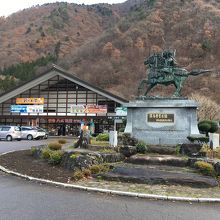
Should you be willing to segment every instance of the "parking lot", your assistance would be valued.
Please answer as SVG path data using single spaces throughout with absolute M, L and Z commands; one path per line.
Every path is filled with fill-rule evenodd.
M 33 146 L 38 146 L 46 144 L 50 142 L 55 142 L 59 139 L 66 139 L 67 141 L 67 142 L 66 146 L 70 146 L 73 142 L 74 141 L 73 138 L 59 137 L 49 137 L 48 139 L 38 140 L 29 140 L 31 141 L 26 140 L 16 141 L 17 140 L 11 141 L 6 141 L 0 140 L 0 153 L 17 150 L 28 149 L 32 147 Z

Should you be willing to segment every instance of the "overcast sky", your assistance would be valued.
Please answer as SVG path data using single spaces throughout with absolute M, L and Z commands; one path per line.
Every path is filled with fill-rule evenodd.
M 103 3 L 107 3 L 111 4 L 124 2 L 127 0 L 61 0 L 63 1 L 57 0 L 0 0 L 1 5 L 0 6 L 0 16 L 7 16 L 13 13 L 23 9 L 28 8 L 35 5 L 39 4 L 40 5 L 47 3 L 58 2 L 66 2 L 80 4 L 90 4 Z

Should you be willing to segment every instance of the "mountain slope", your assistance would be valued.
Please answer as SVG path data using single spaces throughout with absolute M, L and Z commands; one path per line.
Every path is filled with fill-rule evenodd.
M 177 50 L 177 60 L 179 65 L 189 70 L 194 68 L 209 69 L 214 68 L 219 69 L 219 62 L 220 54 L 218 47 L 220 40 L 220 1 L 192 0 L 130 0 L 124 3 L 113 5 L 101 4 L 89 6 L 61 3 L 49 4 L 24 10 L 0 21 L 0 45 L 1 49 L 0 60 L 1 68 L 16 63 L 33 60 L 49 54 L 56 55 L 58 65 L 77 74 L 79 77 L 127 98 L 135 98 L 139 81 L 146 76 L 146 71 L 143 61 L 149 54 L 169 48 Z M 219 80 L 219 72 L 214 73 L 188 79 L 182 94 L 188 95 L 194 92 L 209 96 L 220 104 L 220 95 Z M 175 88 L 158 86 L 155 90 L 161 94 L 170 94 Z

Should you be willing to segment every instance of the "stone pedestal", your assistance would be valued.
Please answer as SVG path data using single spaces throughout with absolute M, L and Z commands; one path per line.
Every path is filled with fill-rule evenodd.
M 140 100 L 132 101 L 124 105 L 128 110 L 127 120 L 127 124 L 125 130 L 126 133 L 130 133 L 132 136 L 149 144 L 158 145 L 175 145 L 185 143 L 189 143 L 187 136 L 200 136 L 199 131 L 197 125 L 197 114 L 196 116 L 197 103 L 194 101 L 186 99 L 171 99 L 152 99 Z

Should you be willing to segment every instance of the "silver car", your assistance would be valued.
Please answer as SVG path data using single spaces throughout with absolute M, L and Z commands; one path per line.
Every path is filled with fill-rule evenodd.
M 21 140 L 21 131 L 20 127 L 16 126 L 5 125 L 1 126 L 0 127 L 0 139 L 4 139 L 8 141 L 17 140 Z
M 40 129 L 33 127 L 22 126 L 21 129 L 21 138 L 24 139 L 30 140 L 37 139 L 43 139 L 45 136 L 45 131 L 44 131 L 41 129 Z

